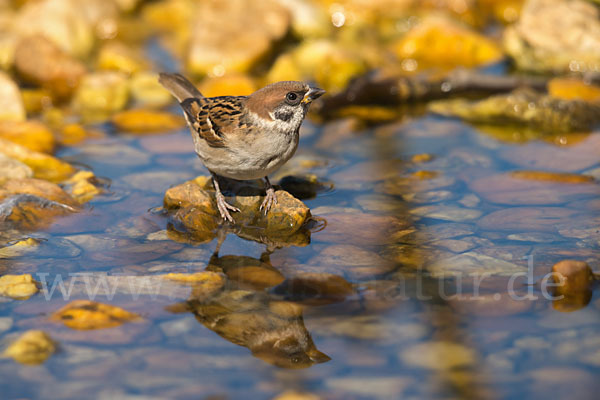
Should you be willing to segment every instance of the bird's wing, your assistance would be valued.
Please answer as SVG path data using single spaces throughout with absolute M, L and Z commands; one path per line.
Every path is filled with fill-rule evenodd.
M 241 128 L 240 123 L 243 114 L 242 110 L 244 97 L 224 96 L 225 97 L 205 98 L 189 98 L 180 103 L 185 112 L 186 119 L 194 131 L 198 133 L 199 138 L 205 140 L 210 147 L 225 147 L 225 142 L 228 135 Z

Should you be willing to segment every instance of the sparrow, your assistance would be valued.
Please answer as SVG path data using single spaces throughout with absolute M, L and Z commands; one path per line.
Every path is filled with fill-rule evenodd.
M 219 177 L 241 180 L 265 179 L 266 196 L 260 207 L 266 214 L 277 201 L 275 191 L 267 176 L 277 170 L 293 156 L 297 148 L 299 140 L 299 129 L 312 102 L 326 92 L 322 89 L 310 86 L 304 82 L 284 81 L 271 84 L 247 96 L 231 96 L 205 97 L 190 81 L 180 74 L 159 73 L 159 81 L 179 102 L 192 135 L 195 151 L 211 174 L 216 194 L 216 203 L 222 219 L 234 223 L 229 211 L 241 211 L 226 202 L 219 185 Z

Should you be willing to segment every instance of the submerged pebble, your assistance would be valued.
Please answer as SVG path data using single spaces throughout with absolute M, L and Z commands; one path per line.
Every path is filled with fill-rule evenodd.
M 46 332 L 39 330 L 29 330 L 24 333 L 8 346 L 4 352 L 4 356 L 13 358 L 17 362 L 27 365 L 36 365 L 41 364 L 47 360 L 56 350 L 56 344 Z

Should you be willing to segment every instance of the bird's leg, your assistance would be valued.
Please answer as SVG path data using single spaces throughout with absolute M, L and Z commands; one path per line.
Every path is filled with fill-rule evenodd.
M 225 220 L 234 223 L 234 221 L 230 214 L 228 210 L 240 212 L 240 209 L 233 206 L 229 204 L 225 201 L 225 198 L 220 189 L 218 181 L 218 176 L 211 172 L 212 176 L 212 179 L 216 194 L 215 193 L 217 206 L 221 216 Z
M 273 204 L 277 204 L 277 197 L 275 191 L 268 178 L 268 175 L 263 178 L 265 181 L 266 191 L 266 195 L 260 207 L 260 211 L 264 209 L 265 216 L 266 215 L 268 211 L 269 211 Z

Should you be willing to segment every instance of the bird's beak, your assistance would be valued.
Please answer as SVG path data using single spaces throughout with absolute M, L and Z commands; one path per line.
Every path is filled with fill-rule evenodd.
M 325 93 L 325 90 L 318 88 L 314 87 L 310 87 L 308 92 L 305 95 L 302 101 L 303 104 L 308 104 L 315 100 L 321 96 Z

